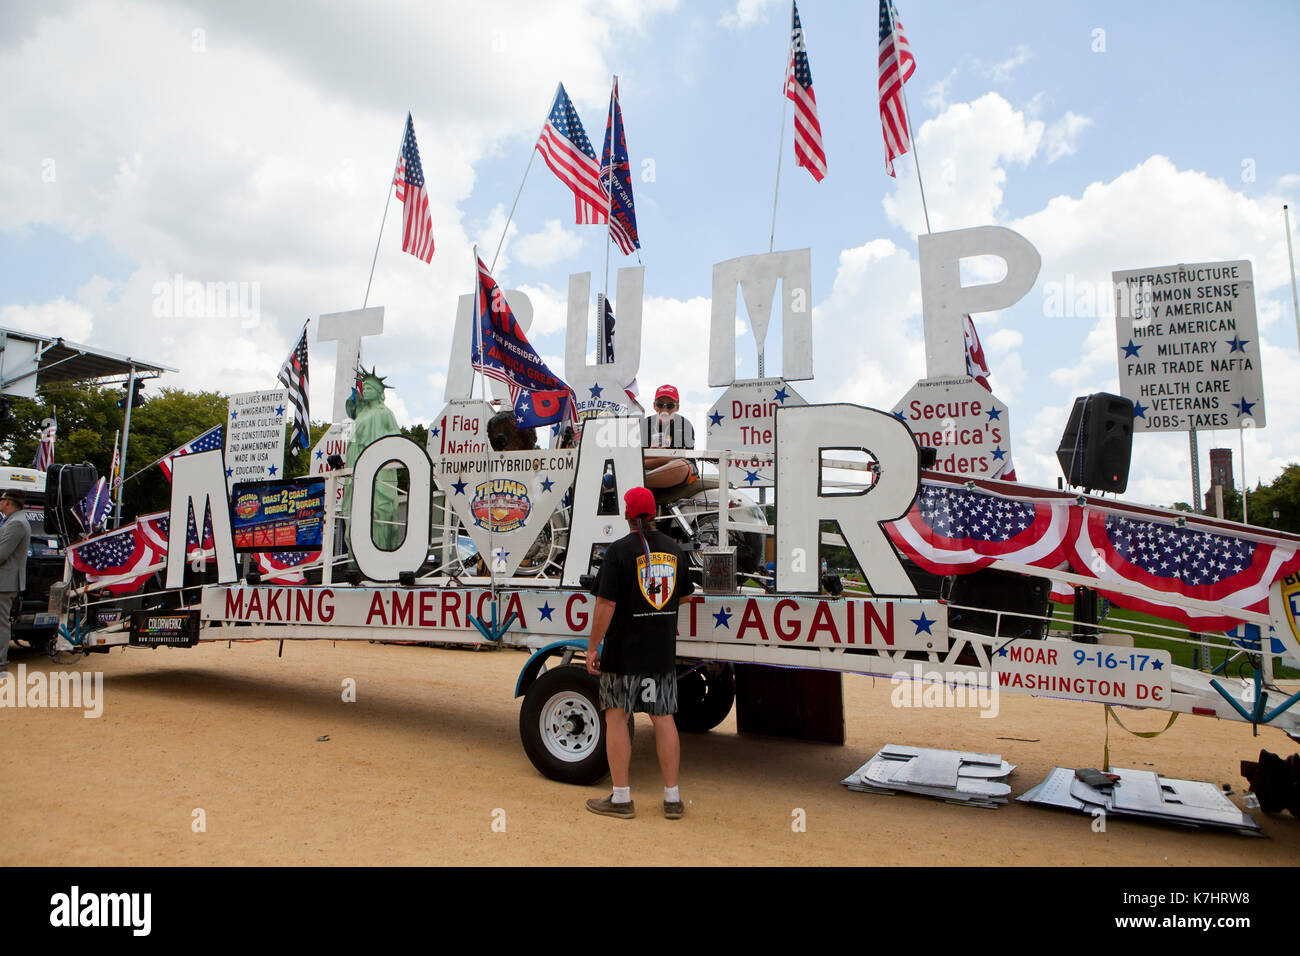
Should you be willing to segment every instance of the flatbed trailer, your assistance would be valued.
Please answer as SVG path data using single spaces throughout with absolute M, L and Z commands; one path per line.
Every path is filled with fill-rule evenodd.
M 1171 664 L 1168 652 L 1049 635 L 1040 640 L 981 634 L 948 626 L 949 606 L 939 601 L 771 594 L 748 588 L 734 595 L 694 595 L 681 602 L 677 648 L 682 684 L 679 721 L 689 730 L 709 730 L 728 716 L 734 694 L 733 664 L 758 664 L 942 684 L 974 693 L 1023 693 L 1215 717 L 1274 727 L 1300 739 L 1300 715 L 1291 705 L 1297 701 L 1263 678 L 1273 655 L 1263 654 L 1251 683 Z M 597 682 L 585 669 L 586 640 L 595 599 L 586 590 L 560 587 L 462 586 L 450 582 L 412 587 L 233 585 L 206 586 L 193 606 L 198 625 L 183 647 L 196 642 L 270 640 L 394 641 L 449 645 L 491 644 L 530 651 L 513 690 L 521 702 L 521 741 L 536 767 L 551 778 L 572 783 L 592 783 L 606 772 Z M 126 617 L 108 627 L 60 637 L 60 650 L 86 653 L 122 646 L 162 646 L 135 631 Z

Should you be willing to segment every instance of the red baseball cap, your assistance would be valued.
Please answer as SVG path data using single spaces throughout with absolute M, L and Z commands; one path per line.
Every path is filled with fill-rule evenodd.
M 653 493 L 647 488 L 638 486 L 630 489 L 624 494 L 625 508 L 625 517 L 632 519 L 646 516 L 653 517 L 656 512 L 656 505 Z
M 676 403 L 680 404 L 679 394 L 676 388 L 671 385 L 666 384 L 660 386 L 655 393 L 655 399 L 666 397 L 670 398 Z

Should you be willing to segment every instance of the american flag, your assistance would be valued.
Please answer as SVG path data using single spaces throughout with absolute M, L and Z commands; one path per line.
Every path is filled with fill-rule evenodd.
M 310 449 L 310 431 L 308 385 L 308 359 L 307 328 L 305 324 L 301 336 L 297 344 L 285 361 L 278 375 L 278 380 L 285 384 L 295 411 L 293 426 L 290 438 L 292 454 L 296 456 L 300 449 Z
M 630 165 L 618 93 L 618 84 L 615 78 L 612 94 L 600 170 L 602 185 L 610 197 L 610 234 L 624 255 L 628 255 L 640 248 L 631 182 Z
M 34 470 L 44 471 L 54 463 L 54 450 L 57 427 L 56 419 L 52 418 L 47 420 L 42 430 L 32 466 Z
M 430 263 L 434 252 L 434 243 L 428 196 L 413 127 L 412 116 L 408 113 L 404 140 L 394 179 L 397 198 L 404 203 L 402 250 Z
M 69 547 L 67 552 L 74 568 L 85 576 L 87 582 L 91 584 L 122 575 L 129 575 L 123 580 L 108 586 L 110 593 L 117 595 L 134 592 L 156 571 L 160 562 L 165 563 L 164 553 L 159 553 L 146 539 L 139 522 L 134 522 L 118 530 Z
M 911 145 L 903 99 L 903 84 L 915 72 L 915 63 L 892 0 L 880 0 L 879 39 L 879 99 L 886 154 L 886 170 L 891 177 L 895 176 L 893 160 L 909 151 Z
M 137 519 L 145 543 L 165 559 L 169 544 L 169 527 L 170 517 L 168 512 L 162 512 Z M 202 546 L 199 542 L 193 514 L 189 516 L 186 541 L 187 560 L 200 548 L 211 552 L 215 547 L 210 513 L 204 512 L 204 534 Z
M 92 534 L 99 528 L 105 524 L 110 508 L 110 498 L 107 481 L 104 477 L 100 477 L 87 496 L 76 505 L 75 513 L 87 534 Z
M 1227 630 L 1241 623 L 1237 618 L 1200 611 L 1104 589 L 1105 581 L 1123 581 L 1249 611 L 1268 613 L 1269 590 L 1274 581 L 1300 570 L 1300 555 L 1294 547 L 1275 545 L 1118 515 L 1090 508 L 1076 537 L 1071 564 L 1077 573 L 1099 579 L 1098 591 L 1116 605 L 1179 621 L 1194 630 Z
M 923 569 L 938 575 L 965 574 L 1001 560 L 1053 569 L 1061 566 L 1068 558 L 1077 530 L 1079 514 L 1068 499 L 1046 499 L 1010 498 L 991 493 L 925 482 L 917 499 L 907 515 L 885 526 L 891 541 Z
M 794 139 L 797 162 L 808 170 L 816 181 L 822 181 L 827 167 L 805 40 L 796 4 L 792 3 L 791 57 L 786 81 L 785 96 L 794 103 Z
M 602 224 L 608 221 L 609 197 L 602 184 L 599 166 L 593 148 L 581 122 L 562 84 L 560 84 L 550 114 L 535 146 L 552 172 L 574 192 L 576 224 Z
M 162 469 L 169 482 L 172 472 L 172 460 L 177 457 L 192 453 L 207 451 L 224 448 L 224 425 L 217 425 L 202 434 L 188 443 L 170 452 L 157 463 Z
M 304 584 L 306 580 L 305 573 L 299 568 L 303 565 L 319 561 L 321 554 L 320 550 L 312 552 L 257 552 L 256 557 L 259 570 L 266 581 L 273 584 L 292 585 Z
M 990 373 L 985 355 L 972 319 L 970 315 L 964 315 L 963 326 L 966 350 L 966 366 L 968 374 L 980 385 L 992 394 L 989 378 Z M 1011 459 L 1008 454 L 999 465 L 1001 470 L 992 477 L 1013 481 L 1017 480 L 1014 467 L 1011 463 Z

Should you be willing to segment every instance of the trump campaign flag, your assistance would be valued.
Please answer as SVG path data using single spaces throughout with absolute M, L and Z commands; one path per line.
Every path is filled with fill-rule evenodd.
M 601 181 L 603 189 L 609 194 L 609 233 L 625 256 L 640 248 L 631 182 L 630 166 L 618 93 L 618 82 L 615 78 L 612 92 L 601 166 Z
M 75 507 L 75 513 L 83 528 L 87 534 L 92 534 L 99 528 L 105 524 L 110 508 L 111 502 L 106 478 L 100 477 L 89 493 Z
M 521 390 L 514 402 L 515 423 L 521 428 L 536 427 L 555 424 L 570 416 L 569 406 L 570 400 L 570 393 L 564 390 L 544 391 L 525 391 Z
M 477 317 L 479 333 L 472 345 L 472 364 L 476 370 L 507 385 L 512 403 L 519 402 L 521 392 L 548 394 L 560 392 L 567 396 L 564 413 L 576 420 L 571 388 L 562 380 L 553 374 L 530 343 L 510 310 L 504 294 L 498 287 L 483 260 L 478 259 Z

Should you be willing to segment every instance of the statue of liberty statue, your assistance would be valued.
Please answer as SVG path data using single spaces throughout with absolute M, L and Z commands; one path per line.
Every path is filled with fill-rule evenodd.
M 346 402 L 346 412 L 354 421 L 353 435 L 347 450 L 346 467 L 351 470 L 363 449 L 382 437 L 399 434 L 400 430 L 394 415 L 384 402 L 385 381 L 372 370 L 359 369 L 360 396 L 355 389 Z M 396 523 L 399 518 L 399 500 L 396 469 L 384 469 L 379 472 L 373 494 L 372 527 L 361 531 L 370 533 L 376 546 L 384 550 L 395 550 L 402 537 L 402 528 Z M 344 494 L 343 515 L 351 514 L 353 482 L 349 480 Z M 352 535 L 356 529 L 349 528 L 349 549 Z

